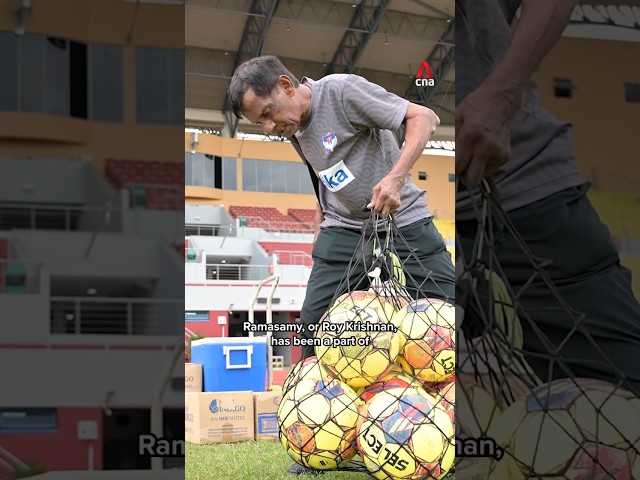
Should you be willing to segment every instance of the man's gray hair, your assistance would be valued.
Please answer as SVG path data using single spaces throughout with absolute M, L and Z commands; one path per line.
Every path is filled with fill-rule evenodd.
M 287 69 L 284 66 L 276 56 L 268 55 L 251 59 L 241 64 L 235 71 L 232 77 L 227 93 L 231 102 L 232 108 L 234 113 L 238 118 L 242 118 L 242 103 L 245 93 L 251 88 L 258 97 L 265 97 L 271 94 L 278 84 L 278 80 L 281 75 L 286 75 L 292 82 L 296 89 L 299 85 L 299 80 Z

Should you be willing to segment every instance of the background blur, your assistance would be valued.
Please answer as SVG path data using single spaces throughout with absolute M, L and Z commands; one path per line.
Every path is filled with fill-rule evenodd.
M 638 299 L 640 292 L 640 217 L 637 212 L 640 201 L 640 173 L 637 166 L 636 126 L 640 118 L 640 63 L 631 60 L 640 54 L 640 11 L 635 1 L 617 0 L 607 2 L 583 1 L 574 11 L 571 22 L 561 39 L 546 58 L 534 78 L 540 90 L 541 103 L 557 117 L 573 124 L 572 132 L 577 163 L 584 177 L 593 184 L 589 197 L 610 231 L 620 251 L 623 264 L 633 271 L 633 290 Z
M 0 351 L 2 393 L 0 400 L 0 479 L 42 471 L 79 470 L 168 468 L 183 465 L 183 458 L 154 460 L 138 455 L 137 434 L 151 431 L 168 438 L 182 437 L 184 374 L 182 368 L 182 217 L 183 179 L 182 151 L 184 98 L 183 93 L 183 6 L 178 2 L 139 2 L 123 0 L 1 0 L 0 5 L 0 253 L 0 335 L 3 340 Z

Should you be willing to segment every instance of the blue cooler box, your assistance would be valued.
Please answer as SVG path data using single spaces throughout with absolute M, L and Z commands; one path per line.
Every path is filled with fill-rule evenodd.
M 209 338 L 193 341 L 191 345 L 191 363 L 202 364 L 203 378 L 203 392 L 238 391 L 247 391 L 262 392 L 266 391 L 267 358 L 267 339 L 265 335 L 258 337 L 237 337 Z

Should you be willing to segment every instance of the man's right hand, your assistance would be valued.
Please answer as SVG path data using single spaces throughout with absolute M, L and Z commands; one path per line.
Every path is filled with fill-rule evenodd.
M 522 10 L 508 48 L 493 71 L 477 89 L 470 94 L 456 106 L 456 173 L 470 189 L 476 188 L 484 177 L 492 175 L 510 158 L 510 123 L 516 113 L 520 110 L 527 85 L 531 77 L 547 54 L 556 43 L 569 22 L 573 9 L 580 0 L 521 0 Z
M 462 100 L 456 108 L 455 116 L 456 124 L 456 173 L 470 190 L 478 187 L 483 178 L 493 174 L 509 160 L 511 154 L 510 137 L 510 124 L 514 114 L 516 101 L 489 83 L 485 83 Z

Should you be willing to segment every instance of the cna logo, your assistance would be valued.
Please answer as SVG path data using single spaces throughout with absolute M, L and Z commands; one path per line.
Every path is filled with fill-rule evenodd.
M 431 68 L 426 60 L 422 62 L 422 63 L 416 75 L 415 84 L 417 86 L 435 86 L 435 76 Z

